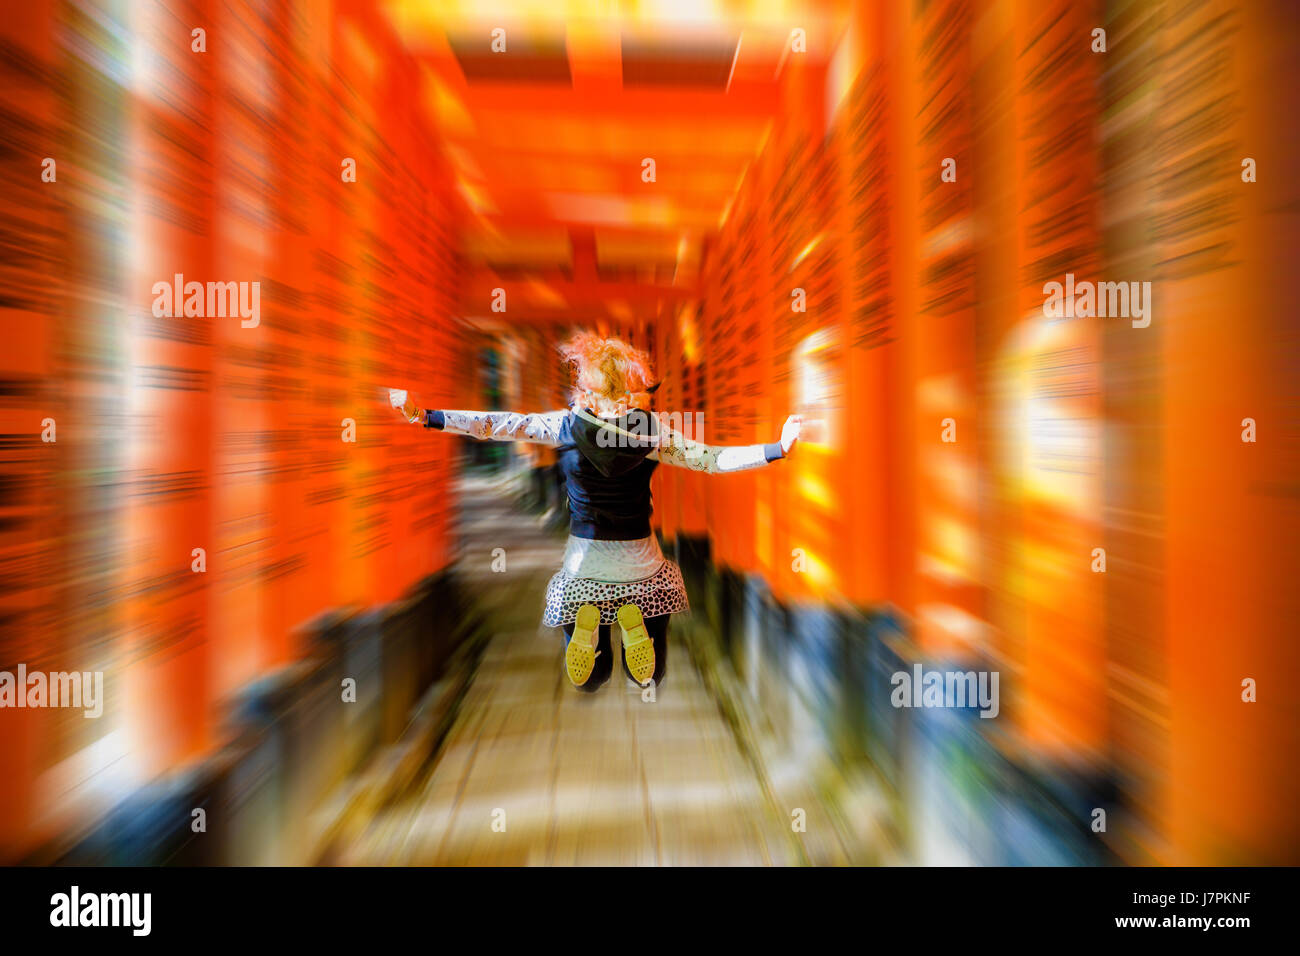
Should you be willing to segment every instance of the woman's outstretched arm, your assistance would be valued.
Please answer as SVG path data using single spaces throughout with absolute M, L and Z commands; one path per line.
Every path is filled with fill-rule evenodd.
M 508 411 L 483 411 L 420 409 L 405 393 L 398 390 L 390 390 L 390 403 L 401 411 L 409 422 L 421 424 L 426 427 L 485 440 L 529 442 L 557 446 L 561 440 L 561 428 L 567 415 L 567 410 L 527 414 Z
M 757 468 L 788 456 L 799 438 L 801 422 L 800 416 L 790 416 L 784 424 L 780 440 L 771 443 L 742 446 L 716 446 L 694 441 L 671 429 L 663 431 L 660 447 L 648 456 L 665 464 L 712 474 L 727 473 Z
M 551 445 L 561 444 L 560 430 L 567 415 L 567 409 L 544 413 L 523 413 L 503 411 L 425 410 L 425 427 L 486 440 L 527 442 Z

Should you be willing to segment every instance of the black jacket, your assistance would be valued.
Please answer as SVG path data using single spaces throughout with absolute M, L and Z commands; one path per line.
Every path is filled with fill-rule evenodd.
M 658 433 L 654 416 L 640 410 L 633 410 L 623 417 L 609 422 L 620 431 L 601 427 L 571 412 L 562 424 L 557 452 L 559 467 L 565 478 L 571 513 L 570 534 L 576 537 L 603 540 L 632 540 L 649 537 L 652 507 L 650 480 L 659 462 L 647 457 L 654 449 L 653 436 Z

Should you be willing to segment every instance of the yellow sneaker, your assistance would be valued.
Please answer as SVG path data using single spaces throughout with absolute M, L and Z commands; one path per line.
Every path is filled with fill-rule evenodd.
M 640 609 L 634 604 L 626 604 L 619 608 L 617 616 L 623 631 L 624 656 L 627 667 L 637 682 L 643 686 L 652 679 L 655 671 L 656 661 L 654 644 L 646 629 Z
M 587 604 L 580 607 L 576 614 L 573 633 L 566 647 L 565 658 L 567 675 L 574 686 L 582 686 L 587 682 L 593 670 L 596 657 L 599 652 L 596 648 L 596 634 L 600 625 L 600 611 L 595 605 Z

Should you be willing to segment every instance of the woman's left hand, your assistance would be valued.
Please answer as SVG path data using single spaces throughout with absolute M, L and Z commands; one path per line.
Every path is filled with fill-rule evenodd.
M 792 449 L 800 437 L 802 417 L 798 415 L 791 415 L 787 419 L 783 427 L 780 441 L 784 455 L 790 455 Z
M 418 407 L 406 390 L 393 389 L 389 389 L 390 404 L 401 411 L 408 422 L 414 421 L 420 412 Z

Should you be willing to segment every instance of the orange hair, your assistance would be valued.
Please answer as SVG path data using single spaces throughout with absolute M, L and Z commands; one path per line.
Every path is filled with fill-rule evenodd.
M 596 396 L 606 407 L 616 405 L 627 395 L 631 404 L 648 403 L 648 396 L 642 396 L 652 384 L 653 372 L 648 354 L 617 338 L 603 338 L 595 333 L 580 332 L 558 347 L 560 353 L 573 370 L 575 387 L 573 397 L 576 403 L 586 392 Z

